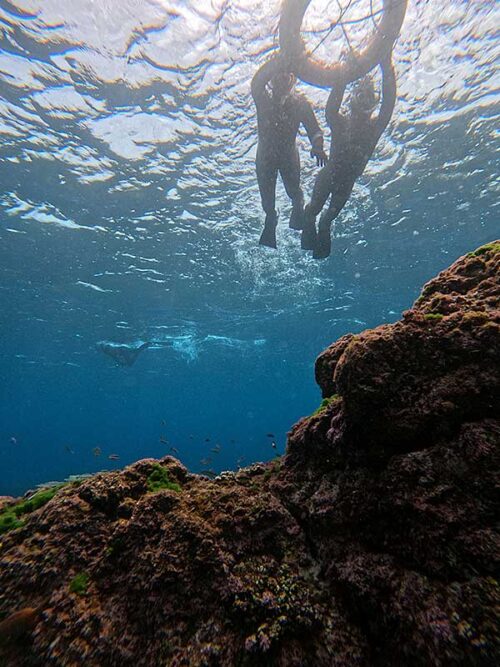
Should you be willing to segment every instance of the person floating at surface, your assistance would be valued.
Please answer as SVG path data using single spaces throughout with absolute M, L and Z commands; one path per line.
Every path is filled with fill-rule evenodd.
M 313 255 L 316 259 L 329 257 L 331 250 L 331 224 L 342 210 L 348 200 L 356 180 L 361 175 L 392 115 L 396 97 L 396 81 L 390 55 L 381 64 L 383 78 L 382 89 L 382 100 L 378 117 L 371 118 L 377 104 L 377 99 L 372 78 L 368 75 L 355 84 L 348 115 L 342 115 L 340 109 L 346 86 L 342 84 L 331 91 L 327 104 L 326 111 L 327 121 L 332 133 L 332 140 L 328 162 L 316 178 L 311 201 L 305 208 L 303 229 L 301 243 L 303 249 L 314 251 Z M 321 211 L 329 195 L 331 195 L 329 207 L 321 216 L 316 234 L 315 218 Z
M 266 215 L 264 229 L 258 243 L 276 249 L 276 237 L 277 215 L 275 208 L 275 194 L 278 171 L 281 175 L 287 194 L 292 202 L 292 211 L 289 224 L 292 229 L 301 230 L 303 226 L 303 211 L 304 201 L 300 183 L 300 161 L 296 140 L 300 124 L 304 125 L 312 146 L 311 156 L 316 158 L 317 166 L 325 166 L 327 158 L 323 148 L 323 135 L 311 105 L 305 97 L 294 92 L 295 76 L 284 69 L 279 58 L 273 58 L 265 63 L 254 75 L 251 86 L 252 94 L 257 109 L 258 129 L 258 144 L 256 162 L 257 177 L 263 209 Z M 270 92 L 266 87 L 270 82 Z

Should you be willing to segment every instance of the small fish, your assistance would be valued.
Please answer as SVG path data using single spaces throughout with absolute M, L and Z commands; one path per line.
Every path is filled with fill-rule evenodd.
M 212 462 L 212 458 L 210 457 L 205 457 L 207 458 L 203 458 L 199 461 L 202 466 L 209 466 Z
M 164 444 L 168 444 L 168 441 L 166 437 L 167 436 L 161 435 L 159 439 L 159 442 Z
M 74 454 L 74 450 L 68 445 L 65 445 L 65 451 L 69 453 Z
M 271 444 L 271 445 L 273 449 L 277 449 L 277 446 L 275 442 L 273 441 Z
M 269 438 L 275 438 L 275 435 L 272 433 L 268 433 L 265 435 Z
M 163 426 L 166 426 L 166 421 L 167 420 L 163 419 L 162 418 L 161 423 Z
M 10 439 L 10 443 L 14 445 L 17 445 L 18 442 L 16 437 L 15 436 L 11 436 Z
M 210 438 L 206 438 L 205 441 L 206 442 L 210 442 Z
M 194 436 L 193 435 L 189 435 L 189 439 L 192 440 L 194 439 Z
M 171 446 L 169 450 L 172 454 L 178 454 L 179 452 L 179 451 L 176 447 L 172 446 Z
M 102 451 L 100 447 L 94 447 L 92 450 L 92 452 L 95 457 L 99 457 L 101 455 Z
M 214 453 L 219 453 L 221 450 L 221 448 L 219 444 L 216 444 L 210 451 Z
M 120 458 L 118 454 L 110 454 L 108 457 L 109 460 L 119 460 L 119 458 Z

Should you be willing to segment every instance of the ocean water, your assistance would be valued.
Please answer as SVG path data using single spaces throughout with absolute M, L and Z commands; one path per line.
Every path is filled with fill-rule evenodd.
M 300 249 L 300 234 L 288 229 L 289 202 L 278 184 L 278 251 L 257 246 L 263 219 L 255 176 L 256 120 L 250 93 L 250 77 L 275 46 L 280 2 L 269 0 L 0 0 L 0 494 L 18 494 L 44 481 L 65 479 L 68 475 L 117 468 L 141 458 L 173 453 L 193 471 L 231 469 L 283 453 L 290 425 L 316 408 L 321 398 L 313 374 L 315 356 L 341 335 L 397 320 L 428 280 L 460 255 L 499 235 L 500 226 L 495 193 L 495 136 L 499 108 L 494 36 L 500 13 L 494 1 L 412 1 L 394 54 L 399 93 L 393 118 L 335 228 L 332 257 L 319 262 Z M 326 32 L 338 9 L 336 2 L 312 1 L 305 24 L 307 41 L 319 56 L 335 60 L 346 42 L 341 28 Z M 150 341 L 131 366 L 118 366 L 97 343 L 137 345 Z M 297 88 L 311 99 L 325 131 L 324 105 L 329 92 L 299 83 Z M 300 136 L 306 198 L 317 170 Z M 352 44 L 360 43 L 370 22 L 350 23 Z M 350 5 L 354 18 L 369 11 L 370 1 L 356 0 Z

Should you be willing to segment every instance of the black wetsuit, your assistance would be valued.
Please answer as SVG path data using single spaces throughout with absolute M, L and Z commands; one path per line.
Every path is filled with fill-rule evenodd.
M 293 205 L 302 211 L 303 195 L 300 186 L 300 159 L 296 144 L 297 134 L 301 123 L 305 128 L 312 146 L 316 149 L 323 148 L 323 135 L 311 105 L 304 96 L 294 93 L 290 93 L 281 98 L 277 98 L 265 87 L 276 71 L 276 63 L 269 60 L 256 74 L 252 82 L 252 93 L 257 109 L 258 131 L 258 143 L 256 165 L 258 182 L 263 208 L 266 214 L 266 223 L 270 219 L 275 219 L 275 193 L 278 171 L 281 176 L 287 193 Z
M 332 132 L 332 140 L 328 162 L 318 175 L 315 182 L 311 200 L 305 210 L 305 223 L 302 242 L 302 248 L 313 249 L 316 257 L 327 257 L 330 252 L 330 227 L 333 220 L 339 215 L 349 198 L 356 180 L 363 172 L 379 140 L 391 117 L 396 97 L 396 85 L 394 72 L 390 61 L 382 65 L 383 76 L 382 103 L 378 117 L 372 118 L 370 113 L 355 115 L 342 115 L 339 110 L 346 87 L 339 87 L 330 94 L 326 109 L 327 121 Z M 316 240 L 315 218 L 321 211 L 329 196 L 331 197 L 328 209 L 321 216 L 319 226 L 319 235 Z
M 301 123 L 305 128 L 312 146 L 322 138 L 322 133 L 311 105 L 303 96 L 296 94 L 288 94 L 283 100 L 275 100 L 266 90 L 257 103 L 256 99 L 259 138 L 256 161 L 258 182 L 264 211 L 269 213 L 275 210 L 275 191 L 278 172 L 281 176 L 287 193 L 294 205 L 302 205 L 303 197 L 300 185 L 300 159 L 296 143 L 296 139 Z
M 328 163 L 317 176 L 308 212 L 316 216 L 322 209 L 327 199 L 331 195 L 329 207 L 324 217 L 331 222 L 339 213 L 349 198 L 356 180 L 362 175 L 381 135 L 378 119 L 364 118 L 358 119 L 338 113 L 332 131 L 333 136 Z

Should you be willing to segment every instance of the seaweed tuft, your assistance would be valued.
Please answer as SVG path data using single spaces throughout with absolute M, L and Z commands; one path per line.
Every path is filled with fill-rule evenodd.
M 87 573 L 81 572 L 74 577 L 69 584 L 69 591 L 78 595 L 86 595 L 89 582 L 89 577 Z
M 311 415 L 311 417 L 317 415 L 321 413 L 332 403 L 340 399 L 340 395 L 338 394 L 333 394 L 331 397 L 325 398 L 322 401 L 320 405 Z
M 472 252 L 468 253 L 467 257 L 476 257 L 490 252 L 494 253 L 500 253 L 500 243 L 490 243 L 482 246 Z
M 147 478 L 147 485 L 148 491 L 153 493 L 165 489 L 180 492 L 182 487 L 177 483 L 171 481 L 168 471 L 159 464 L 153 464 L 153 470 Z
M 53 498 L 56 494 L 65 484 L 62 483 L 40 490 L 30 497 L 26 499 L 21 500 L 15 504 L 7 507 L 0 513 L 0 535 L 14 529 L 22 527 L 26 520 L 19 518 L 24 515 L 28 514 L 40 508 Z

